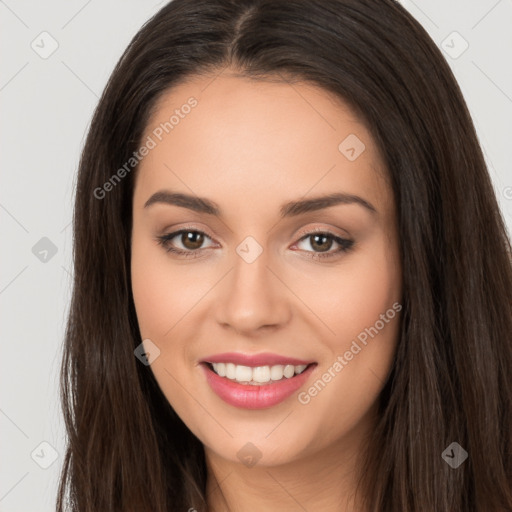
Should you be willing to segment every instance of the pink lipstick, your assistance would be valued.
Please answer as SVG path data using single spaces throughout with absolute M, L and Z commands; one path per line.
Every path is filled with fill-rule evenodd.
M 304 385 L 317 365 L 316 362 L 303 360 L 267 353 L 249 355 L 237 353 L 224 353 L 207 357 L 202 360 L 200 365 L 204 372 L 207 382 L 212 390 L 225 402 L 236 407 L 248 409 L 262 409 L 271 407 L 284 401 Z

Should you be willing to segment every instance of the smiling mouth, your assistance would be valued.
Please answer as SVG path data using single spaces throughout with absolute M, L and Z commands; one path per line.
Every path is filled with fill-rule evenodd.
M 203 364 L 211 371 L 220 377 L 222 377 L 234 382 L 241 384 L 257 386 L 262 386 L 292 379 L 298 375 L 302 374 L 306 369 L 318 363 L 314 363 L 299 365 L 277 365 L 252 367 L 230 363 L 216 363 L 204 362 Z

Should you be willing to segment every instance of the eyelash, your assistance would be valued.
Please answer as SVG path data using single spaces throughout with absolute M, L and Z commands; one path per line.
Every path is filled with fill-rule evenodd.
M 338 256 L 342 253 L 348 253 L 353 247 L 354 241 L 348 239 L 344 239 L 324 230 L 319 229 L 315 229 L 303 235 L 298 241 L 299 242 L 306 239 L 311 236 L 321 234 L 319 235 L 324 235 L 333 240 L 340 245 L 340 248 L 334 251 L 319 253 L 314 251 L 311 258 L 321 260 Z M 167 234 L 156 237 L 157 243 L 163 247 L 166 252 L 170 252 L 187 258 L 195 258 L 200 257 L 200 253 L 202 249 L 190 250 L 184 250 L 175 248 L 170 245 L 170 241 L 177 236 L 186 233 L 194 233 L 201 234 L 211 239 L 207 234 L 197 229 L 183 228 L 183 229 Z M 305 251 L 309 252 L 313 251 Z

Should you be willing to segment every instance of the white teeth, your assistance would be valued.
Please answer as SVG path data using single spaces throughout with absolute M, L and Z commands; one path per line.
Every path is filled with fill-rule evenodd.
M 220 376 L 243 383 L 255 384 L 254 385 L 267 383 L 271 381 L 278 381 L 284 378 L 290 378 L 301 373 L 306 369 L 307 365 L 277 365 L 271 366 L 250 367 L 242 365 L 236 365 L 232 363 L 212 363 L 214 371 Z
M 236 365 L 235 380 L 239 381 L 240 382 L 251 381 L 253 372 L 252 368 L 245 366 L 240 365 Z
M 293 377 L 294 373 L 295 373 L 295 369 L 293 365 L 286 365 L 284 368 L 283 373 L 285 377 L 289 378 Z
M 252 380 L 256 382 L 262 383 L 269 382 L 271 374 L 270 369 L 267 365 L 262 367 L 257 367 L 253 368 L 252 373 Z
M 284 367 L 282 365 L 278 365 L 276 366 L 272 366 L 270 369 L 270 377 L 272 381 L 281 380 L 283 377 L 283 371 Z
M 235 372 L 236 368 L 234 364 L 232 363 L 226 363 L 225 367 L 226 373 L 226 377 L 230 379 L 235 379 Z
M 219 376 L 224 377 L 226 376 L 226 364 L 224 363 L 216 363 L 217 365 L 216 372 L 217 372 Z

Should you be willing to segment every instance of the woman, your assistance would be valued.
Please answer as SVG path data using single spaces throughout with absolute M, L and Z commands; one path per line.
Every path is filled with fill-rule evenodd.
M 512 509 L 512 392 L 509 381 L 512 370 L 512 272 L 509 242 L 470 115 L 450 69 L 424 29 L 393 0 L 173 0 L 138 32 L 116 67 L 96 110 L 80 163 L 75 206 L 75 280 L 62 369 L 62 396 L 69 441 L 59 492 L 58 510 L 77 510 L 167 511 L 172 510 L 503 511 Z

